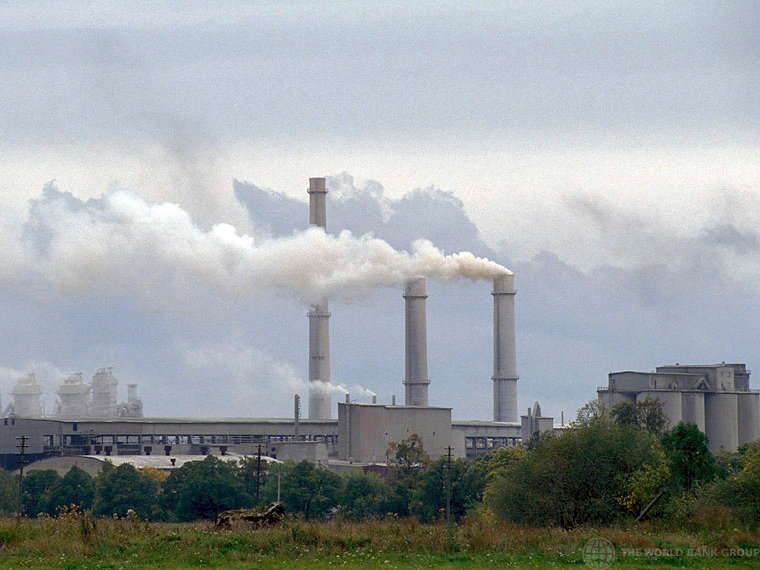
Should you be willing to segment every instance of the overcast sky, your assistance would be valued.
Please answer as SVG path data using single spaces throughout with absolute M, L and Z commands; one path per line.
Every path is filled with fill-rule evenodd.
M 504 264 L 516 273 L 520 409 L 539 399 L 546 413 L 573 415 L 615 369 L 646 369 L 672 362 L 756 361 L 760 260 L 760 6 L 755 2 L 454 2 L 384 2 L 275 2 L 201 2 L 0 2 L 0 173 L 2 249 L 0 387 L 6 404 L 16 373 L 36 371 L 46 385 L 48 409 L 61 373 L 113 366 L 121 384 L 138 381 L 149 415 L 288 415 L 306 374 L 306 306 L 300 296 L 266 287 L 248 296 L 226 290 L 203 266 L 179 275 L 175 267 L 114 254 L 109 265 L 53 264 L 46 246 L 76 234 L 68 249 L 111 256 L 100 233 L 73 233 L 80 224 L 113 224 L 113 193 L 152 223 L 167 211 L 195 240 L 230 243 L 231 236 L 286 237 L 306 227 L 306 190 L 309 176 L 330 176 L 329 232 L 373 233 L 398 250 L 412 251 L 413 240 L 426 237 L 447 253 L 469 251 Z M 431 403 L 453 406 L 455 418 L 491 418 L 491 304 L 489 283 L 428 284 Z M 366 386 L 385 400 L 403 391 L 403 305 L 399 289 L 384 287 L 332 303 L 333 377 L 349 386 Z

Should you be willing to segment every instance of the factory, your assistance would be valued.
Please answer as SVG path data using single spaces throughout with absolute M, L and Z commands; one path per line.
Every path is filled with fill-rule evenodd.
M 59 387 L 54 415 L 45 418 L 40 406 L 41 389 L 32 376 L 23 379 L 13 388 L 13 399 L 0 423 L 0 463 L 10 469 L 17 464 L 16 437 L 29 436 L 27 452 L 30 460 L 51 456 L 194 455 L 230 455 L 258 453 L 259 448 L 273 458 L 311 461 L 322 465 L 356 465 L 385 462 L 389 445 L 417 433 L 423 440 L 427 453 L 434 459 L 445 456 L 450 449 L 455 457 L 475 457 L 498 447 L 518 444 L 538 431 L 554 430 L 553 419 L 541 417 L 538 403 L 518 418 L 515 346 L 514 276 L 507 271 L 493 279 L 493 421 L 452 421 L 452 408 L 430 406 L 427 352 L 426 281 L 421 275 L 405 282 L 402 296 L 405 307 L 405 352 L 404 403 L 397 403 L 395 395 L 389 403 L 357 403 L 346 396 L 346 402 L 338 402 L 338 418 L 331 417 L 329 310 L 327 298 L 311 306 L 308 312 L 308 413 L 302 418 L 300 397 L 295 394 L 293 418 L 144 418 L 135 385 L 130 385 L 127 402 L 117 405 L 115 376 L 109 367 L 98 370 L 88 385 L 79 373 L 68 376 Z M 325 178 L 310 178 L 308 187 L 310 225 L 327 229 Z
M 729 364 L 725 363 L 710 365 L 682 365 L 660 366 L 653 372 L 622 371 L 609 374 L 609 386 L 598 388 L 598 400 L 608 411 L 621 402 L 635 403 L 651 398 L 659 400 L 671 427 L 682 421 L 694 424 L 707 435 L 711 450 L 724 448 L 733 452 L 741 445 L 757 439 L 760 428 L 760 392 L 749 388 L 750 371 L 745 364 Z
M 538 402 L 518 416 L 515 338 L 515 296 L 514 275 L 506 270 L 492 279 L 493 307 L 493 421 L 453 421 L 451 407 L 429 406 L 430 379 L 428 375 L 426 281 L 422 275 L 407 280 L 403 287 L 405 350 L 404 401 L 361 403 L 352 401 L 349 394 L 337 406 L 337 418 L 332 417 L 329 299 L 321 299 L 308 309 L 308 413 L 302 418 L 300 396 L 295 394 L 291 418 L 145 418 L 135 384 L 128 385 L 127 401 L 117 405 L 117 381 L 111 368 L 100 368 L 87 385 L 80 374 L 69 375 L 58 388 L 58 400 L 51 416 L 46 416 L 40 405 L 41 389 L 33 374 L 20 379 L 12 390 L 13 402 L 6 408 L 0 426 L 0 465 L 11 470 L 18 465 L 17 437 L 28 436 L 27 460 L 55 457 L 92 456 L 96 458 L 126 456 L 163 456 L 171 458 L 210 454 L 235 456 L 262 453 L 278 460 L 305 460 L 334 469 L 386 462 L 389 445 L 417 433 L 433 460 L 448 455 L 472 458 L 499 447 L 518 445 L 538 432 L 560 432 L 567 426 L 554 424 L 554 418 L 543 416 Z M 708 435 L 711 447 L 735 450 L 739 445 L 757 438 L 760 418 L 759 393 L 749 389 L 749 372 L 743 364 L 725 364 L 710 366 L 664 366 L 651 373 L 621 372 L 610 374 L 608 387 L 597 390 L 600 403 L 610 410 L 618 402 L 635 402 L 650 397 L 659 398 L 671 426 L 682 420 L 694 422 Z M 325 178 L 310 178 L 308 191 L 310 225 L 327 230 Z

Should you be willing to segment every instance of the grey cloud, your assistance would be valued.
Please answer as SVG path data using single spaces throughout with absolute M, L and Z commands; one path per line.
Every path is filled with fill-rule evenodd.
M 760 243 L 757 234 L 753 232 L 742 232 L 738 230 L 731 224 L 726 223 L 703 229 L 700 241 L 707 245 L 718 245 L 734 251 L 736 253 L 742 255 L 756 253 L 760 247 Z
M 757 341 L 751 308 L 760 304 L 759 291 L 734 278 L 718 264 L 712 267 L 692 258 L 702 247 L 709 257 L 727 246 L 701 243 L 704 233 L 698 230 L 697 238 L 672 242 L 667 264 L 644 260 L 629 267 L 603 265 L 585 273 L 566 261 L 560 251 L 542 253 L 529 260 L 513 263 L 517 288 L 517 338 L 520 406 L 524 408 L 537 398 L 548 414 L 574 416 L 576 408 L 594 397 L 596 387 L 605 383 L 607 372 L 623 369 L 649 369 L 659 364 L 675 362 L 747 361 L 752 368 Z M 0 349 L 0 361 L 7 368 L 22 369 L 28 361 L 48 362 L 61 370 L 91 371 L 102 365 L 114 365 L 121 383 L 137 380 L 149 414 L 163 415 L 210 414 L 289 415 L 293 406 L 287 389 L 275 390 L 277 396 L 256 398 L 256 390 L 243 390 L 252 374 L 251 386 L 266 387 L 284 376 L 306 378 L 306 311 L 291 300 L 274 297 L 263 305 L 247 298 L 223 299 L 211 292 L 195 291 L 200 301 L 184 307 L 148 306 L 132 298 L 128 289 L 119 294 L 83 292 L 47 301 L 8 288 L 0 293 L 3 310 L 0 331 L 8 340 Z M 488 283 L 429 284 L 427 309 L 432 404 L 454 406 L 454 417 L 488 419 L 491 415 L 491 297 Z M 391 394 L 401 394 L 403 374 L 403 300 L 399 289 L 382 289 L 360 302 L 331 301 L 331 337 L 334 379 L 347 385 L 360 384 L 378 393 L 379 401 L 389 401 Z M 398 201 L 386 198 L 378 184 L 359 185 L 345 174 L 331 179 L 331 226 L 335 232 L 345 224 L 362 230 L 363 215 L 378 233 L 402 245 L 419 233 L 438 233 L 460 249 L 482 247 L 473 224 L 454 195 L 435 191 L 413 192 Z M 290 234 L 308 215 L 306 203 L 242 182 L 234 187 L 255 221 L 267 221 L 273 233 Z M 582 214 L 607 228 L 617 227 L 618 214 L 604 209 L 604 201 L 586 202 L 599 208 L 595 215 Z M 236 360 L 222 356 L 229 347 L 251 349 Z M 81 208 L 84 202 L 71 195 L 60 200 L 70 208 Z M 49 206 L 54 188 L 34 203 L 37 209 Z M 245 396 L 233 409 L 228 403 L 238 391 Z M 669 240 L 654 235 L 654 242 L 666 248 Z M 626 247 L 635 247 L 635 241 L 625 241 Z
M 159 25 L 175 16 L 156 9 L 153 22 L 108 21 L 109 9 L 99 11 L 93 24 L 67 22 L 62 15 L 58 28 L 42 30 L 6 23 L 0 29 L 2 82 L 6 110 L 0 132 L 13 139 L 72 141 L 84 138 L 142 140 L 151 133 L 134 126 L 135 117 L 168 115 L 213 125 L 217 136 L 233 135 L 255 141 L 323 137 L 422 140 L 430 133 L 447 140 L 481 141 L 483 137 L 511 138 L 550 134 L 571 140 L 594 140 L 600 136 L 651 137 L 653 129 L 675 141 L 701 135 L 706 127 L 722 136 L 750 140 L 759 114 L 753 96 L 759 88 L 756 70 L 760 52 L 754 28 L 758 21 L 758 9 L 751 1 L 711 7 L 684 4 L 645 8 L 632 1 L 603 6 L 590 1 L 563 8 L 539 6 L 529 2 L 497 6 L 467 5 L 446 9 L 422 4 L 359 12 L 319 3 L 281 8 L 238 5 L 239 17 L 191 17 L 184 25 Z
M 419 239 L 428 239 L 447 252 L 470 251 L 476 255 L 492 258 L 496 254 L 483 241 L 475 224 L 465 212 L 463 203 L 452 193 L 433 188 L 413 190 L 399 199 L 385 198 L 382 185 L 375 181 L 369 181 L 358 187 L 352 176 L 343 173 L 337 176 L 327 177 L 328 197 L 328 232 L 335 233 L 345 229 L 356 235 L 372 234 L 386 241 L 398 249 L 410 250 L 412 243 Z M 253 184 L 234 181 L 235 196 L 243 203 L 255 225 L 267 229 L 277 236 L 285 235 L 308 226 L 308 202 L 288 197 L 284 194 L 260 188 Z

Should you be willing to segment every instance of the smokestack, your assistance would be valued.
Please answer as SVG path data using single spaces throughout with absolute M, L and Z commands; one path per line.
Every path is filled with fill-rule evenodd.
M 514 298 L 516 293 L 514 287 L 514 275 L 508 274 L 497 277 L 493 280 L 494 318 L 494 373 L 492 378 L 494 385 L 494 421 L 505 422 L 517 422 L 517 383 L 515 347 L 515 325 Z
M 326 299 L 322 304 L 313 305 L 308 314 L 309 324 L 309 379 L 310 383 L 309 398 L 309 419 L 331 419 L 331 398 L 330 393 L 326 386 L 320 386 L 317 382 L 330 383 L 329 326 L 329 319 L 330 315 Z M 325 178 L 310 178 L 308 192 L 310 200 L 310 224 L 326 230 L 326 191 Z
M 407 281 L 404 294 L 405 302 L 405 352 L 406 356 L 405 389 L 405 405 L 428 406 L 428 387 L 429 383 L 427 361 L 426 318 L 426 295 L 424 278 L 417 278 Z
M 294 435 L 297 440 L 299 435 L 300 413 L 301 415 L 300 405 L 301 407 L 300 401 L 300 397 L 297 393 L 294 396 Z

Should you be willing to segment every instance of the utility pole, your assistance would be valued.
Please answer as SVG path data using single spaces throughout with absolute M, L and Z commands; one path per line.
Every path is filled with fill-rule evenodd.
M 17 520 L 17 524 L 20 524 L 22 509 L 23 483 L 23 470 L 26 463 L 25 459 L 28 436 L 22 436 L 15 438 L 20 442 L 17 446 L 20 451 L 20 459 L 19 463 L 20 467 L 19 482 L 18 497 Z
M 451 509 L 451 470 L 452 448 L 450 445 L 447 449 L 447 483 L 446 488 L 447 492 L 446 501 L 446 521 L 448 525 L 450 523 Z
M 260 488 L 261 466 L 261 444 L 258 444 L 257 449 L 257 460 L 256 483 L 256 506 L 259 507 L 259 498 L 260 494 L 259 490 Z

